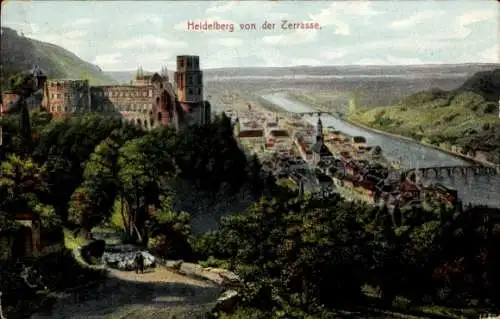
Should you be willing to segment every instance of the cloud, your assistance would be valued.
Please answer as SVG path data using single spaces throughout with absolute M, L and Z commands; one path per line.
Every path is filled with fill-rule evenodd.
M 363 58 L 356 63 L 354 64 L 361 65 L 386 65 L 388 61 L 381 59 Z
M 479 54 L 481 55 L 480 56 L 480 58 L 485 62 L 498 63 L 500 62 L 500 45 L 497 44 Z
M 496 17 L 496 13 L 494 11 L 484 10 L 478 10 L 465 13 L 456 17 L 452 23 L 450 24 L 452 28 L 448 30 L 441 30 L 430 34 L 428 38 L 437 40 L 456 39 L 465 39 L 470 35 L 472 31 L 470 26 L 476 23 L 488 21 L 488 20 L 495 21 Z
M 309 16 L 312 21 L 319 23 L 322 27 L 330 25 L 336 27 L 335 34 L 338 35 L 349 35 L 350 33 L 349 25 L 345 22 L 340 20 L 337 16 L 337 12 L 331 7 L 330 8 L 324 9 L 318 14 L 313 14 Z
M 263 62 L 262 66 L 267 67 L 276 67 L 284 64 L 285 61 L 289 62 L 289 59 L 282 54 L 282 51 L 275 48 L 266 49 L 262 48 L 260 48 L 255 54 L 256 57 Z
M 164 21 L 160 16 L 152 14 L 148 14 L 150 15 L 139 15 L 136 20 L 132 21 L 133 24 L 144 24 L 153 25 L 157 27 L 162 27 L 164 22 Z
M 40 32 L 41 30 L 40 26 L 39 25 L 35 23 L 19 22 L 10 22 L 6 23 L 2 23 L 2 27 L 8 27 L 25 34 L 28 36 L 29 35 L 34 35 Z
M 365 58 L 360 60 L 355 64 L 364 65 L 414 65 L 425 64 L 423 61 L 417 58 L 408 57 L 404 57 L 389 55 L 386 56 L 382 58 Z
M 345 50 L 336 50 L 332 51 L 328 51 L 324 52 L 324 51 L 320 53 L 320 56 L 328 60 L 333 60 L 340 59 L 346 56 L 348 52 Z
M 456 21 L 457 21 L 459 25 L 466 26 L 471 24 L 488 20 L 492 19 L 496 19 L 498 11 L 496 12 L 493 10 L 477 10 L 479 11 L 474 11 L 465 13 L 457 17 Z
M 154 71 L 159 71 L 163 65 L 171 66 L 170 67 L 171 70 L 176 64 L 174 54 L 168 55 L 164 53 L 150 53 L 146 52 L 141 54 L 135 54 L 133 58 L 130 62 L 130 64 L 138 66 L 142 66 L 145 70 Z
M 72 21 L 68 22 L 64 24 L 67 27 L 77 27 L 75 28 L 85 27 L 98 22 L 98 21 L 92 18 L 82 18 Z
M 318 35 L 318 30 L 296 30 L 287 35 L 286 34 L 269 36 L 264 36 L 261 41 L 267 44 L 277 46 L 284 46 L 289 45 L 302 44 L 312 42 L 316 40 Z
M 167 49 L 187 47 L 189 45 L 185 42 L 181 41 L 175 41 L 169 40 L 165 38 L 152 35 L 147 35 L 143 36 L 140 36 L 125 40 L 121 41 L 115 43 L 113 47 L 119 49 L 131 49 L 138 48 L 146 50 L 155 49 Z
M 421 59 L 417 58 L 403 57 L 398 57 L 390 55 L 388 56 L 387 57 L 387 64 L 396 65 L 413 65 L 424 64 L 424 63 Z
M 286 18 L 290 17 L 290 14 L 285 12 L 272 12 L 266 15 L 266 17 L 270 20 L 272 20 L 268 22 L 273 22 L 271 21 L 276 20 L 280 21 Z
M 310 58 L 297 58 L 299 59 L 294 59 L 293 63 L 294 65 L 303 66 L 319 66 L 325 64 L 320 61 L 316 59 Z
M 440 10 L 438 11 L 425 11 L 419 12 L 405 19 L 398 20 L 394 21 L 390 24 L 390 27 L 395 29 L 412 27 L 421 23 L 424 21 L 429 20 L 436 17 L 436 16 L 441 15 L 445 12 Z
M 229 47 L 239 47 L 243 45 L 244 43 L 245 42 L 241 39 L 237 38 L 219 38 L 214 41 L 214 42 L 222 46 Z
M 335 2 L 330 5 L 316 14 L 310 14 L 309 16 L 313 21 L 317 22 L 322 26 L 333 26 L 336 28 L 335 33 L 337 35 L 341 35 L 345 36 L 350 35 L 350 31 L 349 24 L 344 21 L 347 20 L 353 20 L 352 17 L 362 17 L 365 19 L 383 13 L 374 9 L 372 2 L 366 1 L 353 1 L 351 2 Z
M 120 59 L 123 55 L 119 53 L 108 53 L 110 54 L 105 54 L 97 55 L 93 61 L 92 63 L 97 65 L 104 69 L 106 69 L 115 66 L 120 63 Z
M 238 1 L 229 1 L 231 2 L 225 1 L 219 1 L 221 2 L 216 2 L 209 7 L 206 11 L 207 14 L 220 13 L 224 13 L 229 12 L 234 9 L 236 3 L 237 5 Z
M 83 38 L 87 36 L 87 32 L 83 30 L 77 30 L 73 31 L 70 31 L 65 33 L 64 36 L 69 39 L 76 39 Z

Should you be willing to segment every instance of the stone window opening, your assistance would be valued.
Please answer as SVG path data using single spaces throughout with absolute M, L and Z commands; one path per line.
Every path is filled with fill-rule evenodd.
M 161 112 L 158 112 L 157 115 L 157 121 L 160 122 L 162 121 L 162 116 Z
M 192 88 L 188 88 L 188 93 L 189 95 L 193 95 L 193 89 Z
M 157 97 L 156 100 L 156 104 L 159 105 L 160 103 L 160 97 Z
M 187 79 L 188 85 L 192 85 L 193 84 L 192 77 L 193 76 L 187 76 Z

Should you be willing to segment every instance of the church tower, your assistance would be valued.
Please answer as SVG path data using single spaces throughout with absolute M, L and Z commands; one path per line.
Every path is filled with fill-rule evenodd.
M 178 99 L 182 106 L 186 114 L 189 118 L 189 122 L 193 124 L 206 124 L 205 105 L 203 95 L 203 74 L 200 69 L 199 60 L 199 56 L 184 55 L 180 56 L 177 56 L 177 69 L 175 73 L 176 92 Z
M 317 127 L 316 139 L 316 143 L 323 143 L 323 127 L 322 122 L 320 116 L 318 116 Z

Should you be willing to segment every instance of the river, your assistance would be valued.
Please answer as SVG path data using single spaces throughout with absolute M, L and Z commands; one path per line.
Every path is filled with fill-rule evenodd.
M 415 142 L 407 141 L 381 134 L 362 128 L 352 125 L 340 119 L 330 115 L 323 114 L 321 117 L 324 127 L 333 126 L 334 128 L 352 136 L 364 136 L 368 144 L 373 146 L 378 145 L 383 149 L 385 156 L 391 160 L 399 160 L 405 168 L 409 168 L 445 166 L 468 165 L 468 163 L 460 158 L 452 156 L 448 154 Z M 427 181 L 432 182 L 438 182 L 453 188 L 457 190 L 460 198 L 464 204 L 487 205 L 493 207 L 500 207 L 500 176 L 476 176 L 432 178 Z M 288 99 L 285 92 L 279 92 L 261 95 L 263 98 L 289 112 L 312 112 L 316 111 L 313 107 L 297 101 Z M 305 119 L 314 124 L 317 122 L 317 117 L 308 116 L 304 116 Z

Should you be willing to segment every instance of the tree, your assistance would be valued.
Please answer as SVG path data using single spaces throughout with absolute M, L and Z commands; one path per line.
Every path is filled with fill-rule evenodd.
M 118 180 L 121 186 L 119 190 L 123 205 L 127 205 L 121 210 L 129 212 L 126 223 L 128 228 L 126 231 L 129 236 L 134 237 L 134 234 L 140 240 L 142 240 L 141 231 L 145 222 L 148 218 L 148 208 L 150 205 L 159 206 L 160 195 L 167 193 L 169 191 L 171 182 L 177 174 L 177 168 L 176 163 L 165 144 L 168 143 L 168 136 L 171 132 L 158 132 L 161 137 L 148 135 L 141 138 L 129 141 L 120 149 L 120 153 L 118 159 L 118 165 L 119 169 Z
M 379 156 L 382 154 L 382 149 L 381 147 L 377 145 L 377 146 L 374 147 L 372 153 L 374 154 L 372 155 Z
M 156 251 L 162 255 L 173 259 L 189 257 L 191 248 L 188 240 L 191 233 L 191 228 L 190 224 L 191 218 L 190 214 L 185 212 L 175 212 L 172 207 L 171 198 L 167 196 L 168 197 L 162 197 L 160 207 L 155 210 L 151 220 L 150 231 L 150 235 L 153 240 L 151 247 Z
M 9 228 L 13 226 L 11 222 L 14 214 L 19 213 L 34 212 L 39 214 L 44 225 L 51 225 L 58 224 L 58 220 L 52 208 L 41 201 L 47 189 L 47 185 L 44 180 L 44 173 L 43 169 L 37 166 L 30 158 L 22 159 L 15 155 L 10 155 L 0 166 L 0 211 L 1 217 L 0 228 Z
M 20 128 L 20 132 L 26 154 L 30 154 L 31 152 L 32 140 L 32 134 L 30 118 L 29 112 L 26 103 L 25 99 L 21 99 L 20 103 L 21 105 Z

